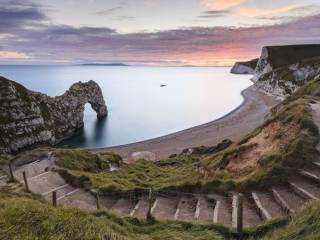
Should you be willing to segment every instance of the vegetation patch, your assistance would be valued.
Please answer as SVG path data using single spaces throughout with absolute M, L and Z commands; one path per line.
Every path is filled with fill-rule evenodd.
M 120 156 L 113 153 L 105 152 L 106 153 L 96 154 L 92 153 L 87 150 L 82 149 L 66 150 L 61 149 L 55 152 L 56 156 L 56 160 L 55 162 L 58 167 L 76 171 L 82 171 L 94 173 L 97 173 L 105 171 L 109 171 L 111 166 L 120 167 L 122 161 Z
M 310 162 L 316 159 L 317 155 L 316 147 L 318 134 L 317 126 L 313 123 L 310 104 L 312 99 L 316 98 L 320 87 L 320 81 L 314 81 L 304 86 L 272 110 L 272 114 L 266 122 L 238 143 L 233 145 L 222 152 L 205 157 L 201 162 L 204 170 L 210 178 L 211 177 L 224 175 L 225 179 L 230 179 L 234 184 L 235 188 L 240 191 L 244 191 L 254 187 L 264 187 L 284 182 L 299 169 Z
M 41 114 L 43 118 L 45 121 L 49 121 L 51 117 L 50 111 L 46 103 L 42 102 L 41 101 L 40 106 Z
M 316 202 L 309 202 L 301 209 L 295 214 L 293 216 L 288 226 L 282 229 L 276 230 L 268 234 L 262 239 L 267 240 L 313 240 L 320 239 L 320 221 L 319 217 L 320 213 L 320 204 L 317 200 Z
M 223 236 L 212 230 L 209 226 L 192 224 L 166 222 L 149 224 L 133 219 L 126 219 L 113 216 L 105 212 L 98 212 L 95 214 L 86 213 L 79 210 L 61 207 L 56 208 L 48 204 L 25 197 L 17 197 L 4 194 L 0 194 L 0 239 L 5 239 L 9 240 L 18 239 L 57 239 L 64 240 L 75 239 L 84 240 L 88 239 L 115 240 L 125 239 L 130 240 L 157 240 L 164 239 L 187 240 L 213 240 L 224 239 Z

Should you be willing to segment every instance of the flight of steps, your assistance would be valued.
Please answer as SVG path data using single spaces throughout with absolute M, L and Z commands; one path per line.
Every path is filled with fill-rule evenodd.
M 66 183 L 66 182 L 59 174 L 55 172 L 50 170 L 53 164 L 52 160 L 48 157 L 49 158 L 40 159 L 36 161 L 14 168 L 14 176 L 19 182 L 24 183 L 23 172 L 25 172 L 27 179 L 29 188 L 31 192 L 42 195 L 47 201 L 52 202 L 52 193 L 55 191 L 57 194 L 57 203 L 87 210 L 92 210 L 96 209 L 96 201 L 94 196 L 80 188 L 76 188 Z
M 273 219 L 284 217 L 294 212 L 302 206 L 306 201 L 320 199 L 320 162 L 318 162 L 300 171 L 299 175 L 289 181 L 287 185 L 275 186 L 268 189 L 251 192 L 243 195 L 243 223 L 245 227 L 256 226 Z M 236 194 L 232 193 L 226 196 L 219 194 L 185 194 L 177 192 L 173 194 L 159 193 L 155 193 L 151 208 L 151 213 L 156 219 L 161 220 L 194 221 L 219 224 L 234 227 L 234 222 L 236 214 L 235 205 Z M 52 166 L 52 162 L 48 157 L 16 168 L 14 172 L 15 177 L 21 182 L 23 182 L 22 172 L 25 171 L 27 176 L 29 187 L 32 192 L 40 194 L 49 201 L 52 201 L 52 192 L 57 191 L 57 203 L 87 210 L 96 210 L 97 208 L 95 196 L 85 190 L 71 186 L 57 173 L 50 170 Z M 140 194 L 136 196 L 131 195 L 125 196 L 116 195 L 100 196 L 100 208 L 107 209 L 111 212 L 118 215 L 135 217 L 145 219 L 149 208 L 149 201 L 147 195 Z M 0 188 L 2 180 L 8 178 L 0 174 Z

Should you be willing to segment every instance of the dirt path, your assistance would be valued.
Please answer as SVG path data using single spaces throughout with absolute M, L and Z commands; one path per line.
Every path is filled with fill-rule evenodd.
M 264 118 L 271 108 L 279 102 L 275 97 L 267 95 L 259 90 L 253 85 L 242 92 L 244 99 L 243 104 L 227 115 L 217 120 L 198 126 L 175 133 L 161 137 L 131 144 L 108 148 L 96 149 L 91 149 L 95 152 L 104 151 L 112 151 L 122 156 L 125 161 L 130 162 L 138 158 L 144 157 L 149 160 L 157 160 L 165 158 L 172 154 L 181 152 L 183 149 L 193 147 L 204 145 L 214 145 L 225 139 L 230 139 L 236 141 L 255 128 L 264 121 Z

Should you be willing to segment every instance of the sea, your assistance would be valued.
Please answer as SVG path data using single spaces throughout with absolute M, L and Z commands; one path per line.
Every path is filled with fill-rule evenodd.
M 91 109 L 90 104 L 86 104 L 84 118 L 84 128 L 75 136 L 61 143 L 62 147 L 102 148 L 132 143 L 162 136 L 213 121 L 227 114 L 236 108 L 243 102 L 242 91 L 251 85 L 250 75 L 238 75 L 230 74 L 230 67 L 166 67 L 132 66 L 100 66 L 70 65 L 56 66 L 12 65 L 0 65 L 0 75 L 22 84 L 30 90 L 41 92 L 51 96 L 62 95 L 74 82 L 94 80 L 100 85 L 108 108 L 108 117 L 103 120 L 97 120 L 96 113 Z

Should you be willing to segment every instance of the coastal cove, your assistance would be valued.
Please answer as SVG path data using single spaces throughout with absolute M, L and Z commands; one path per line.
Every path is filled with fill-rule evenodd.
M 114 147 L 97 149 L 92 149 L 93 152 L 98 152 L 111 151 L 120 155 L 124 161 L 129 162 L 136 160 L 134 155 L 137 154 L 151 160 L 159 160 L 164 159 L 173 154 L 177 154 L 185 149 L 200 146 L 213 146 L 225 139 L 230 139 L 233 141 L 237 141 L 264 122 L 265 118 L 269 112 L 271 108 L 280 102 L 280 100 L 274 96 L 267 94 L 259 89 L 255 84 L 240 92 L 244 99 L 242 103 L 235 109 L 219 119 L 187 129 L 160 137 L 144 141 Z
M 93 79 L 100 85 L 107 104 L 109 115 L 104 121 L 97 121 L 95 112 L 93 112 L 89 104 L 86 107 L 84 119 L 85 127 L 78 135 L 60 144 L 64 147 L 82 147 L 92 149 L 123 145 L 143 141 L 178 132 L 204 124 L 220 118 L 235 110 L 243 101 L 242 91 L 252 84 L 249 76 L 231 75 L 229 67 L 166 67 L 133 67 L 127 66 L 123 67 L 109 66 L 0 66 L 1 74 L 5 77 L 17 81 L 31 90 L 45 93 L 51 96 L 61 95 L 72 84 L 78 81 L 86 81 Z M 145 86 L 142 90 L 141 86 Z

